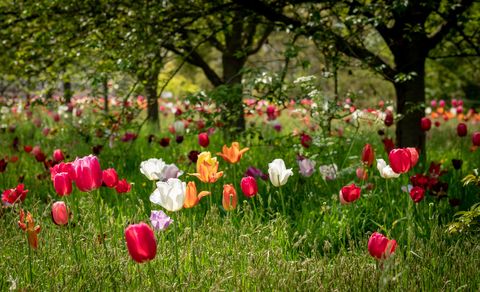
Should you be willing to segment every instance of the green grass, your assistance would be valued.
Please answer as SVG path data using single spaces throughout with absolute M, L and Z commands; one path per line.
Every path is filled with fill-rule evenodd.
M 140 162 L 152 157 L 162 158 L 169 163 L 175 163 L 186 173 L 181 178 L 186 181 L 195 180 L 199 191 L 208 187 L 186 174 L 195 169 L 185 156 L 192 149 L 200 150 L 194 134 L 186 135 L 184 143 L 165 148 L 146 142 L 147 128 L 134 143 L 117 142 L 112 150 L 105 144 L 104 150 L 99 156 L 102 168 L 114 167 L 122 178 L 134 183 L 131 193 L 118 196 L 114 190 L 103 188 L 99 192 L 82 193 L 77 190 L 68 198 L 60 198 L 56 195 L 49 177 L 37 179 L 45 168 L 26 152 L 15 153 L 10 147 L 13 137 L 18 136 L 22 144 L 40 144 L 48 155 L 57 147 L 69 154 L 69 159 L 90 154 L 92 145 L 103 142 L 96 137 L 86 143 L 68 126 L 51 124 L 57 131 L 56 135 L 45 138 L 26 121 L 20 121 L 15 133 L 0 133 L 0 145 L 7 153 L 19 155 L 19 162 L 8 165 L 6 173 L 0 174 L 1 190 L 15 187 L 19 176 L 23 174 L 26 188 L 30 190 L 22 208 L 31 212 L 42 228 L 38 250 L 30 250 L 24 232 L 17 227 L 19 206 L 0 210 L 0 290 L 168 290 L 338 290 L 342 291 L 359 290 L 460 290 L 475 291 L 480 289 L 480 248 L 478 234 L 449 234 L 445 231 L 455 212 L 466 208 L 478 199 L 479 189 L 463 188 L 460 179 L 478 166 L 479 154 L 468 152 L 469 141 L 458 142 L 452 128 L 435 129 L 429 135 L 428 160 L 442 160 L 449 173 L 442 178 L 449 183 L 449 196 L 462 198 L 461 207 L 451 207 L 447 200 L 428 196 L 418 204 L 414 204 L 408 195 L 399 189 L 407 182 L 407 175 L 386 182 L 373 167 L 369 179 L 375 186 L 372 191 L 363 190 L 359 200 L 347 206 L 339 205 L 338 192 L 342 186 L 357 180 L 354 172 L 359 163 L 359 155 L 364 143 L 373 143 L 378 158 L 386 157 L 377 135 L 367 127 L 355 136 L 348 128 L 344 138 L 336 138 L 330 147 L 321 143 L 303 152 L 310 157 L 317 154 L 316 172 L 309 178 L 300 177 L 295 160 L 296 148 L 289 137 L 271 140 L 271 145 L 255 136 L 239 140 L 242 146 L 251 146 L 235 169 L 220 159 L 220 169 L 225 171 L 224 177 L 212 186 L 214 206 L 210 206 L 208 198 L 192 209 L 184 209 L 171 215 L 176 222 L 165 232 L 156 232 L 158 251 L 154 261 L 140 265 L 131 260 L 126 247 L 123 232 L 128 223 L 149 222 L 150 209 L 162 209 L 147 200 L 155 186 L 139 172 Z M 277 189 L 268 182 L 259 181 L 259 197 L 255 198 L 256 211 L 251 201 L 242 198 L 236 211 L 227 213 L 221 209 L 221 194 L 223 183 L 234 183 L 241 198 L 239 183 L 240 175 L 250 164 L 265 170 L 274 158 L 283 158 L 288 167 L 293 167 L 294 175 L 282 189 L 287 205 L 287 216 L 281 215 L 282 210 Z M 397 240 L 398 246 L 394 256 L 379 265 L 368 253 L 367 240 L 375 230 Z M 53 202 L 62 199 L 73 209 L 72 224 L 66 227 L 55 226 L 50 217 L 50 207 Z M 335 181 L 323 181 L 318 172 L 318 165 L 331 163 L 332 159 L 339 166 L 344 165 L 339 176 Z M 214 153 L 233 141 L 224 141 L 220 132 L 212 136 L 208 150 Z M 454 171 L 449 161 L 457 156 L 464 159 L 463 171 Z M 174 228 L 178 228 L 177 245 L 179 253 L 179 269 L 176 271 Z M 97 207 L 104 232 L 104 243 L 101 238 Z M 160 137 L 167 134 L 155 133 Z

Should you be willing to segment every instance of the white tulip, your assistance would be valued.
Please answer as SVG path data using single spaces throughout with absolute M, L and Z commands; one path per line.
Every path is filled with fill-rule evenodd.
M 382 159 L 377 159 L 377 168 L 382 178 L 396 178 L 400 176 L 400 174 L 395 173 L 390 166 L 386 164 L 386 162 Z
M 166 165 L 164 161 L 161 159 L 158 159 L 152 158 L 142 162 L 140 165 L 140 172 L 146 176 L 149 180 L 162 180 L 163 178 L 163 171 Z
M 285 162 L 281 159 L 276 159 L 269 163 L 269 167 L 268 171 L 270 179 L 271 182 L 274 186 L 279 187 L 287 183 L 288 177 L 292 175 L 293 175 L 292 169 L 286 169 Z
M 164 182 L 157 182 L 157 189 L 151 194 L 150 199 L 151 203 L 157 204 L 169 211 L 177 211 L 182 209 L 185 200 L 186 192 L 186 183 L 179 180 L 175 178 L 171 178 Z
M 174 129 L 176 134 L 179 135 L 183 134 L 185 131 L 185 125 L 183 121 L 175 121 L 173 125 Z

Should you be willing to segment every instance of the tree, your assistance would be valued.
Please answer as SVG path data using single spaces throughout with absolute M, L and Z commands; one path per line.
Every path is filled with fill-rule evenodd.
M 402 116 L 396 123 L 397 146 L 413 146 L 425 151 L 425 134 L 419 129 L 420 120 L 424 115 L 423 105 L 425 101 L 425 62 L 431 51 L 446 39 L 458 33 L 478 53 L 478 42 L 474 43 L 464 31 L 466 25 L 465 16 L 474 5 L 473 0 L 429 1 L 367 1 L 355 0 L 333 1 L 294 1 L 233 0 L 238 4 L 290 29 L 296 29 L 305 35 L 335 45 L 336 49 L 348 56 L 361 60 L 369 67 L 394 84 L 397 98 L 397 112 Z M 388 49 L 391 57 L 380 55 L 378 47 L 376 52 L 365 43 L 365 38 L 372 29 L 376 31 Z

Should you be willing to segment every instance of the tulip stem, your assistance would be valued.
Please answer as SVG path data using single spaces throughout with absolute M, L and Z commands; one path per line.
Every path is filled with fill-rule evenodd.
M 286 216 L 286 208 L 283 194 L 281 185 L 279 188 L 279 193 L 281 201 L 282 207 L 282 211 L 284 216 Z
M 189 210 L 191 211 L 189 215 L 190 219 L 191 231 L 191 243 L 192 257 L 194 273 L 195 275 L 197 274 L 197 270 L 196 257 L 194 246 L 194 235 L 195 231 L 194 224 L 194 215 L 193 210 Z
M 178 277 L 179 263 L 178 247 L 177 240 L 177 235 L 178 221 L 178 217 L 176 213 L 175 211 L 174 214 L 172 217 L 176 218 L 174 219 L 175 225 L 173 229 L 174 237 L 174 243 L 175 261 L 176 262 L 175 269 L 175 276 Z
M 28 249 L 29 265 L 29 272 L 30 284 L 33 284 L 33 271 L 32 262 L 31 249 L 32 249 L 28 240 L 28 232 L 26 232 L 27 240 Z

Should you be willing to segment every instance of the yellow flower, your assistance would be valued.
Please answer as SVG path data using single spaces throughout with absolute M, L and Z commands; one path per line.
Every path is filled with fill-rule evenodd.
M 202 182 L 208 183 L 212 183 L 216 182 L 219 178 L 223 176 L 223 171 L 218 172 L 218 162 L 216 157 L 211 157 L 211 152 L 206 151 L 199 154 L 197 162 L 197 172 L 189 175 L 197 176 L 195 177 L 199 178 Z
M 193 182 L 188 182 L 186 190 L 186 195 L 184 203 L 184 208 L 191 208 L 197 205 L 202 197 L 209 195 L 210 195 L 210 192 L 205 191 L 201 191 L 197 196 L 197 190 L 195 182 L 191 181 Z
M 241 150 L 238 142 L 233 142 L 230 148 L 226 146 L 228 145 L 224 145 L 221 153 L 216 154 L 220 156 L 226 161 L 233 164 L 239 162 L 239 161 L 244 153 L 249 150 L 249 148 L 245 148 Z

